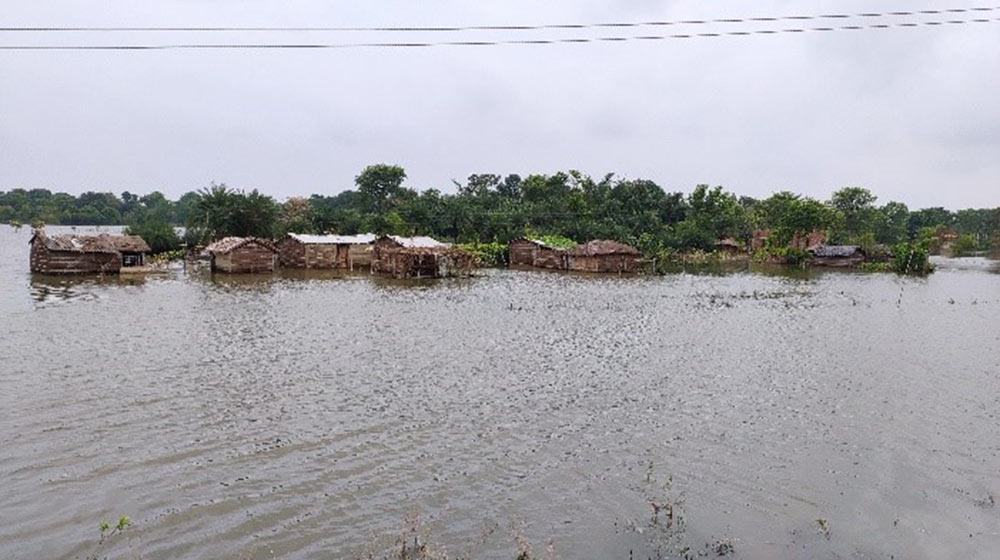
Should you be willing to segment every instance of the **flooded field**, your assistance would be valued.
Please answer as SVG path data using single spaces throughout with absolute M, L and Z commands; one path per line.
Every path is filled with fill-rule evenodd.
M 622 278 L 490 269 L 474 279 L 404 283 L 358 275 L 302 274 L 230 277 L 183 269 L 141 278 L 51 278 L 28 274 L 28 230 L 1 226 L 0 248 L 0 559 L 85 558 L 97 550 L 114 558 L 351 558 L 383 553 L 407 527 L 419 524 L 420 539 L 452 555 L 512 559 L 529 542 L 535 557 L 620 559 L 728 554 L 735 558 L 995 558 L 1000 547 L 1000 307 L 1000 265 L 987 259 L 943 260 L 928 279 L 845 272 L 757 271 Z M 128 514 L 134 523 L 120 538 L 99 549 L 98 522 Z

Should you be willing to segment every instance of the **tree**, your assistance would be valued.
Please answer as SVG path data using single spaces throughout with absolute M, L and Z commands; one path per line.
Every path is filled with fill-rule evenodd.
M 355 183 L 368 206 L 368 211 L 382 213 L 388 210 L 391 198 L 399 191 L 406 176 L 405 170 L 401 167 L 394 165 L 379 164 L 366 167 L 355 179 Z
M 838 213 L 841 220 L 834 229 L 831 236 L 835 242 L 844 243 L 854 241 L 864 234 L 874 232 L 877 220 L 877 211 L 875 204 L 877 197 L 865 188 L 855 187 L 848 187 L 836 191 L 831 198 L 830 204 Z
M 908 232 L 910 239 L 917 239 L 920 231 L 924 228 L 931 228 L 936 229 L 941 226 L 950 227 L 954 221 L 954 217 L 951 212 L 944 208 L 940 207 L 933 207 L 911 212 L 908 222 Z
M 814 231 L 827 229 L 833 221 L 832 211 L 825 205 L 814 199 L 797 195 L 788 191 L 780 191 L 754 205 L 752 221 L 757 228 L 771 230 L 772 243 L 779 247 L 787 246 L 796 236 L 802 237 Z
M 876 240 L 880 243 L 885 244 L 895 244 L 906 240 L 908 235 L 908 226 L 910 215 L 909 209 L 905 204 L 898 202 L 890 202 L 879 209 L 875 233 Z

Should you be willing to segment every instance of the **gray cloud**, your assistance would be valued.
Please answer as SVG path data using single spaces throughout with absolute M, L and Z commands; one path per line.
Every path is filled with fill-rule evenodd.
M 450 181 L 477 172 L 552 172 L 573 167 L 598 176 L 610 171 L 652 179 L 669 189 L 688 190 L 699 181 L 722 185 L 741 194 L 763 196 L 776 189 L 789 189 L 822 198 L 845 184 L 869 186 L 885 201 L 900 200 L 914 206 L 1000 206 L 1000 23 L 937 28 L 589 45 L 318 51 L 0 52 L 0 189 L 42 187 L 78 192 L 91 189 L 146 191 L 158 188 L 173 197 L 214 180 L 283 196 L 342 191 L 365 165 L 385 161 L 405 166 L 413 187 L 451 189 Z M 251 2 L 241 1 L 133 3 L 13 0 L 4 4 L 7 25 L 368 25 L 536 23 L 728 17 L 873 10 L 870 1 L 811 2 L 808 9 L 782 1 L 745 2 L 528 2 Z M 34 42 L 357 41 L 386 38 L 377 34 L 309 34 L 275 35 L 0 35 L 2 44 Z M 634 33 L 628 30 L 525 32 L 518 37 L 587 36 Z M 941 2 L 898 2 L 878 9 L 941 8 Z M 451 38 L 425 33 L 404 36 L 413 40 Z M 512 32 L 490 32 L 475 37 L 508 38 Z M 732 24 L 728 28 L 760 28 L 762 24 Z M 683 32 L 679 27 L 645 32 Z

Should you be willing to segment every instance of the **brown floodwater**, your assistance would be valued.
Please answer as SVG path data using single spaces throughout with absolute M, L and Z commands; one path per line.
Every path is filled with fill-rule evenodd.
M 1000 266 L 987 259 L 938 260 L 939 271 L 926 278 L 830 271 L 745 270 L 726 274 L 679 273 L 661 277 L 626 277 L 490 270 L 473 279 L 406 282 L 332 273 L 226 276 L 182 268 L 138 278 L 65 278 L 32 276 L 28 271 L 28 231 L 2 226 L 0 238 L 0 559 L 83 558 L 96 552 L 115 558 L 348 558 L 382 554 L 407 527 L 419 523 L 420 538 L 453 555 L 513 559 L 520 543 L 529 543 L 537 557 L 636 559 L 729 551 L 736 558 L 996 558 L 1000 552 L 1000 302 Z M 98 522 L 129 515 L 134 526 L 100 546 Z

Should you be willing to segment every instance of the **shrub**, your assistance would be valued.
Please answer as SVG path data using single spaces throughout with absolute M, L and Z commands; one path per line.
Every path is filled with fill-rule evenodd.
M 926 274 L 932 272 L 934 267 L 929 261 L 929 250 L 926 242 L 919 242 L 915 243 L 901 243 L 895 246 L 893 250 L 893 255 L 890 265 L 892 270 L 900 274 Z
M 508 257 L 508 245 L 497 242 L 490 243 L 470 243 L 458 245 L 457 247 L 466 251 L 473 255 L 480 266 L 497 267 L 502 267 L 507 265 Z
M 159 221 L 148 221 L 141 224 L 127 227 L 125 231 L 126 235 L 137 235 L 143 238 L 149 245 L 154 254 L 178 250 L 181 246 L 181 240 L 178 236 L 174 227 L 165 222 Z

